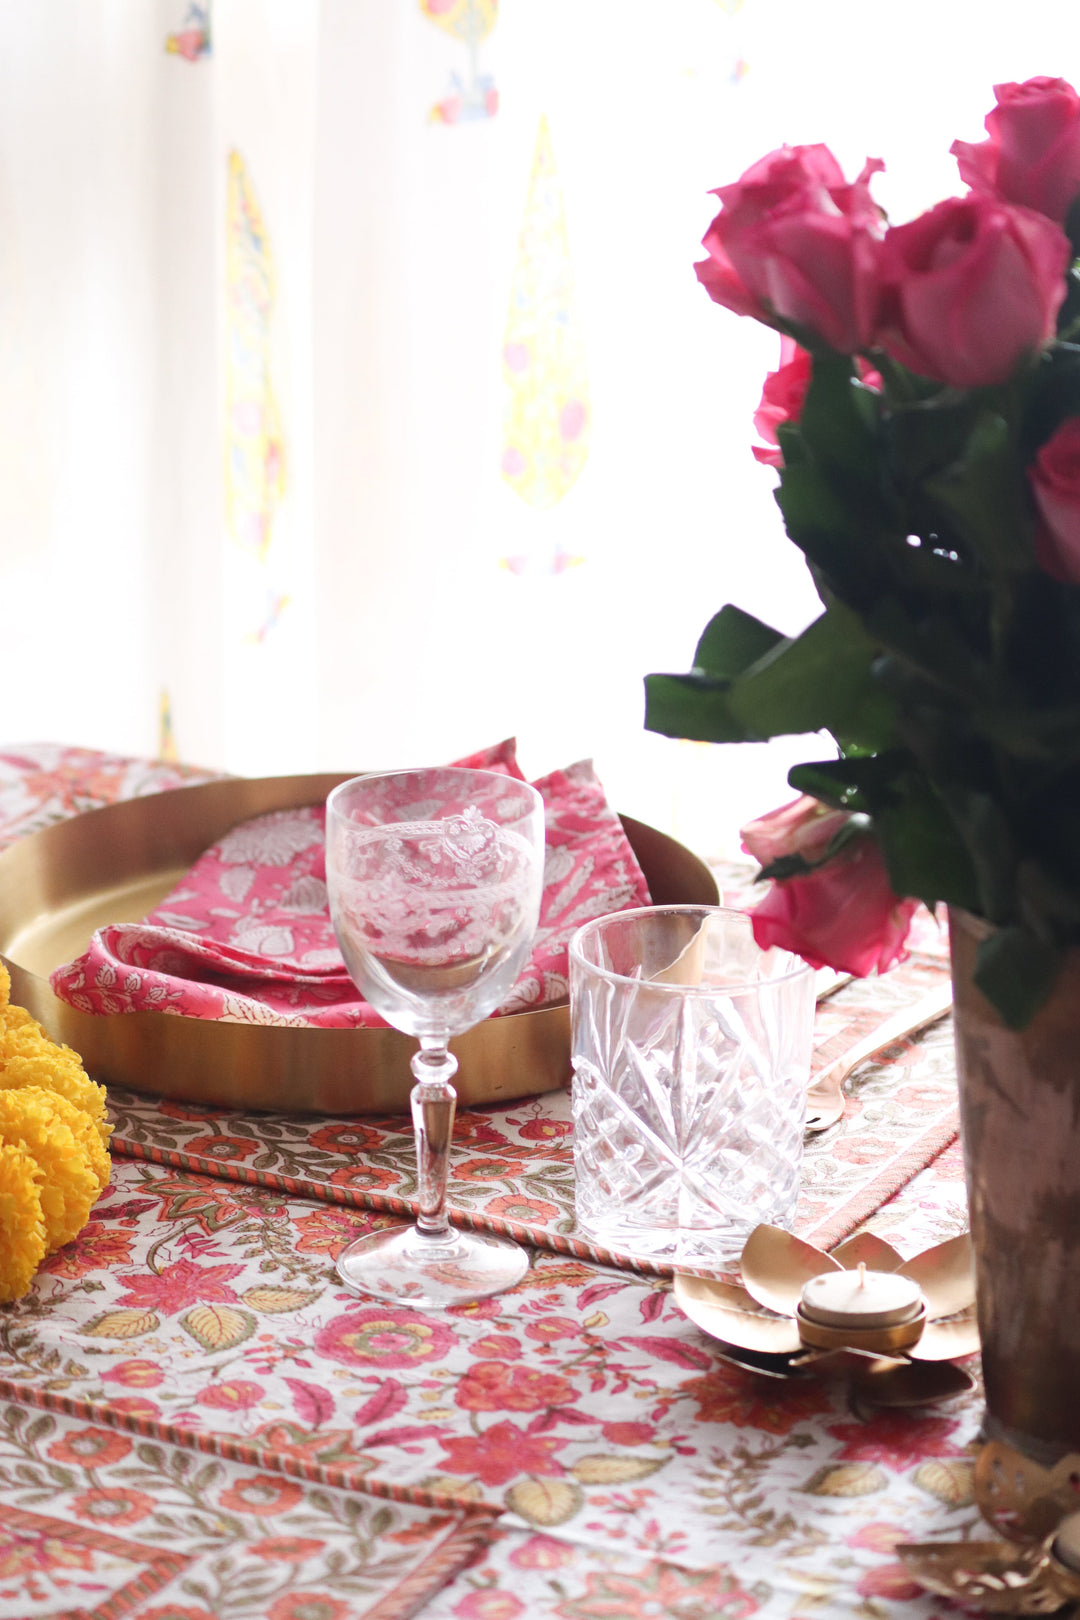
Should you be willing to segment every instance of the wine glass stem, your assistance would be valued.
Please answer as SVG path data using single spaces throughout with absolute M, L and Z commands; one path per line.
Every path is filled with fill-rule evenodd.
M 448 1050 L 446 1039 L 422 1038 L 420 1048 L 410 1062 L 417 1083 L 410 1094 L 417 1156 L 419 1199 L 418 1231 L 428 1237 L 446 1237 L 450 1230 L 446 1209 L 449 1156 L 457 1096 L 451 1081 L 458 1068 L 457 1060 Z

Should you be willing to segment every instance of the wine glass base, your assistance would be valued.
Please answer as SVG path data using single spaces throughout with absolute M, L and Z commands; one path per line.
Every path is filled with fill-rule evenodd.
M 467 1303 L 502 1292 L 519 1282 L 529 1269 L 529 1253 L 510 1240 L 453 1228 L 445 1235 L 431 1236 L 410 1225 L 376 1231 L 351 1243 L 337 1259 L 337 1273 L 350 1290 L 413 1307 L 445 1307 Z

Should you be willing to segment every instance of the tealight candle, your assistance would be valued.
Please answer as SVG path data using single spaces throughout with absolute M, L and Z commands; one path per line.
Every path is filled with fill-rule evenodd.
M 914 1280 L 900 1274 L 868 1270 L 863 1262 L 856 1270 L 829 1271 L 810 1279 L 803 1287 L 801 1301 L 803 1314 L 811 1321 L 826 1327 L 856 1331 L 890 1328 L 910 1322 L 919 1314 L 923 1302 L 920 1288 Z
M 1056 1559 L 1067 1568 L 1080 1573 L 1080 1512 L 1076 1512 L 1065 1518 L 1058 1527 L 1052 1546 L 1052 1551 Z

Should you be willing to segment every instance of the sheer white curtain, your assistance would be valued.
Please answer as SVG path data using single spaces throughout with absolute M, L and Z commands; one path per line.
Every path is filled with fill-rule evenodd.
M 643 673 L 687 666 L 704 620 L 728 598 L 789 630 L 813 616 L 816 600 L 771 501 L 772 475 L 750 458 L 751 417 L 776 341 L 710 305 L 690 270 L 718 186 L 782 141 L 827 140 L 851 173 L 869 152 L 889 165 L 875 190 L 898 220 L 960 189 L 949 143 L 979 137 L 993 82 L 1046 72 L 1080 80 L 1080 44 L 1066 0 L 997 9 L 967 0 L 284 0 L 93 0 L 0 0 L 0 744 L 45 737 L 148 754 L 161 746 L 163 709 L 182 757 L 243 772 L 374 766 L 447 758 L 515 730 L 531 772 L 593 753 L 616 803 L 710 851 L 731 846 L 739 820 L 781 799 L 786 765 L 815 751 L 805 740 L 752 749 L 713 749 L 647 736 L 641 726 Z

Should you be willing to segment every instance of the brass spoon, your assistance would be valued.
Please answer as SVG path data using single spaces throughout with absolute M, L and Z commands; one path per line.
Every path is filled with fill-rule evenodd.
M 808 1133 L 817 1134 L 827 1129 L 842 1117 L 844 1110 L 843 1083 L 857 1067 L 872 1056 L 938 1021 L 952 1009 L 952 983 L 946 980 L 910 1007 L 897 1013 L 822 1071 L 808 1089 L 805 1128 Z

